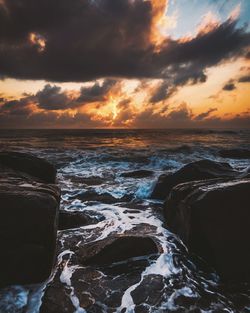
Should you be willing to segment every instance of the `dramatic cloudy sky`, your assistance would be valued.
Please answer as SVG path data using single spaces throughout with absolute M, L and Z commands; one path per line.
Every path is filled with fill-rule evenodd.
M 250 127 L 250 0 L 59 0 L 0 0 L 0 128 L 103 128 L 107 127 L 156 128 L 172 127 L 176 128 L 191 127 Z

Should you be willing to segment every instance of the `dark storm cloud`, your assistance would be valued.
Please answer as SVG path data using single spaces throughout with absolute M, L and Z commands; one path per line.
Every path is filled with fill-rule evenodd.
M 111 79 L 105 79 L 102 84 L 95 82 L 93 86 L 83 87 L 80 90 L 80 97 L 70 97 L 67 92 L 62 90 L 62 88 L 56 85 L 52 85 L 48 84 L 44 86 L 44 88 L 36 93 L 33 98 L 37 103 L 40 108 L 47 110 L 60 110 L 73 109 L 83 105 L 84 104 L 94 102 L 100 102 L 105 100 L 106 95 L 116 83 L 118 81 Z
M 153 103 L 157 103 L 157 102 L 165 100 L 169 94 L 168 93 L 168 82 L 163 82 L 157 89 L 150 99 L 149 101 Z
M 237 28 L 236 21 L 230 19 L 207 33 L 200 33 L 194 38 L 182 42 L 168 38 L 157 51 L 150 40 L 153 17 L 152 5 L 150 1 L 138 0 L 104 0 L 100 1 L 64 0 L 18 0 L 4 0 L 4 5 L 0 5 L 0 71 L 2 76 L 27 79 L 44 79 L 52 81 L 84 81 L 104 77 L 166 78 L 173 84 L 183 84 L 189 81 L 196 82 L 203 82 L 206 78 L 204 72 L 205 68 L 216 64 L 224 59 L 241 55 L 245 47 L 249 45 L 250 39 L 249 35 L 244 28 Z M 29 39 L 30 33 L 34 33 L 33 45 Z
M 2 103 L 3 103 L 0 107 L 0 115 L 16 115 L 18 116 L 23 115 L 27 115 L 31 113 L 32 111 L 32 110 L 29 105 L 33 97 L 32 96 L 28 96 L 19 100 L 12 100 L 8 101 L 4 99 L 3 99 Z
M 241 83 L 246 83 L 250 82 L 250 75 L 246 75 L 246 76 L 241 77 L 238 81 Z
M 61 110 L 69 108 L 71 101 L 65 92 L 62 92 L 61 87 L 55 85 L 53 86 L 49 84 L 47 84 L 43 89 L 43 90 L 37 92 L 36 96 L 39 107 L 43 109 L 50 110 Z
M 106 79 L 101 85 L 100 82 L 96 82 L 92 87 L 82 87 L 81 90 L 81 94 L 77 101 L 82 103 L 89 102 L 93 102 L 102 101 L 104 100 L 106 95 L 110 90 L 116 83 L 118 81 L 111 79 Z
M 80 90 L 80 96 L 76 95 L 70 95 L 64 90 L 60 86 L 48 84 L 45 85 L 42 90 L 39 91 L 35 94 L 28 94 L 24 93 L 21 99 L 8 100 L 4 98 L 0 97 L 0 114 L 5 115 L 11 114 L 16 115 L 24 115 L 32 113 L 31 103 L 39 109 L 50 111 L 73 109 L 83 106 L 85 104 L 90 103 L 94 101 L 100 102 L 104 101 L 107 94 L 111 89 L 118 82 L 110 79 L 105 79 L 102 84 L 95 82 L 93 86 L 83 87 Z
M 236 89 L 236 87 L 234 83 L 230 82 L 226 84 L 223 88 L 223 90 L 228 91 L 232 91 Z

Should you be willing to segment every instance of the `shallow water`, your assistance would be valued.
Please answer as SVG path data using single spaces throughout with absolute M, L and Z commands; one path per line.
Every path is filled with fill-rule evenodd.
M 9 149 L 28 152 L 46 158 L 57 166 L 58 172 L 58 183 L 62 190 L 61 208 L 68 210 L 81 210 L 100 221 L 95 224 L 68 231 L 59 231 L 58 264 L 64 264 L 59 281 L 70 289 L 70 299 L 77 313 L 85 312 L 78 295 L 79 283 L 73 274 L 78 270 L 87 271 L 83 266 L 75 261 L 75 247 L 68 246 L 68 238 L 72 237 L 76 238 L 78 246 L 89 244 L 116 234 L 130 233 L 148 235 L 155 239 L 163 253 L 154 258 L 148 257 L 137 260 L 130 260 L 128 264 L 114 264 L 109 268 L 100 268 L 97 272 L 102 273 L 98 280 L 107 285 L 107 296 L 98 298 L 90 289 L 81 291 L 86 292 L 88 300 L 93 302 L 87 312 L 108 312 L 111 297 L 108 289 L 113 279 L 122 285 L 125 274 L 121 275 L 119 268 L 128 267 L 136 272 L 135 279 L 125 279 L 128 283 L 120 295 L 118 303 L 110 312 L 188 312 L 203 312 L 250 312 L 250 286 L 244 286 L 240 289 L 232 286 L 226 290 L 220 283 L 218 276 L 201 261 L 199 266 L 195 265 L 180 240 L 163 227 L 161 212 L 162 203 L 150 200 L 149 197 L 158 177 L 161 173 L 175 171 L 187 163 L 204 158 L 227 162 L 237 169 L 242 170 L 249 166 L 249 160 L 231 160 L 218 157 L 218 150 L 224 148 L 250 148 L 250 131 L 220 130 L 98 130 L 24 130 L 20 131 L 0 131 L 0 149 Z M 38 286 L 13 286 L 0 291 L 0 313 L 19 312 L 38 312 L 46 284 Z M 88 191 L 99 194 L 109 194 L 115 198 L 111 205 L 100 201 L 82 201 L 81 195 Z M 139 169 L 153 170 L 153 176 L 139 179 L 122 177 L 122 173 Z M 96 268 L 88 268 L 88 272 L 96 273 Z M 147 298 L 140 297 L 149 291 Z

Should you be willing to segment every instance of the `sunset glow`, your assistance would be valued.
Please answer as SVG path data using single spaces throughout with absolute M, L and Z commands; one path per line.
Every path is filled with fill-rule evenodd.
M 39 22 L 35 18 L 27 22 L 27 26 L 18 28 L 15 19 L 20 12 L 9 0 L 2 1 L 0 3 L 1 29 L 8 27 L 9 32 L 1 31 L 0 74 L 0 127 L 5 128 L 104 128 L 124 128 L 240 127 L 250 127 L 250 36 L 248 23 L 250 15 L 250 4 L 248 0 L 212 1 L 156 0 L 146 0 L 124 1 L 117 6 L 112 13 L 107 0 L 86 3 L 78 8 L 81 18 L 73 16 L 74 12 L 62 12 L 64 24 L 61 25 L 60 12 L 52 25 L 46 18 Z M 30 8 L 29 14 L 37 14 L 37 8 Z M 89 11 L 93 15 L 89 21 L 85 19 Z M 119 21 L 115 18 L 115 14 L 121 14 Z M 89 26 L 90 32 L 83 28 Z M 24 5 L 29 2 L 23 0 Z M 111 20 L 114 26 L 110 27 Z M 60 24 L 61 30 L 57 33 Z

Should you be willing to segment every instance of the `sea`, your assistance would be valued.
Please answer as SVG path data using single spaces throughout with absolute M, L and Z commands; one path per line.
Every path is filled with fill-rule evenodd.
M 45 158 L 56 166 L 58 172 L 57 181 L 62 191 L 61 209 L 84 212 L 98 221 L 90 227 L 94 233 L 95 228 L 104 230 L 98 235 L 100 240 L 114 234 L 121 234 L 140 225 L 147 225 L 153 229 L 152 234 L 160 244 L 163 252 L 158 258 L 148 262 L 147 267 L 142 270 L 140 279 L 126 288 L 120 298 L 117 307 L 109 310 L 105 298 L 92 295 L 95 303 L 89 310 L 82 307 L 80 301 L 76 301 L 75 296 L 71 299 L 77 313 L 84 312 L 182 312 L 204 313 L 221 312 L 250 312 L 250 285 L 224 287 L 215 271 L 203 265 L 202 261 L 197 265 L 181 240 L 164 227 L 164 219 L 161 213 L 163 202 L 149 199 L 159 176 L 163 173 L 170 173 L 193 161 L 204 159 L 227 162 L 239 171 L 244 171 L 250 164 L 249 159 L 240 159 L 220 158 L 219 153 L 220 149 L 235 148 L 243 148 L 250 149 L 250 130 L 228 129 L 167 129 L 161 130 L 139 129 L 141 130 L 125 129 L 64 130 L 60 129 L 47 130 L 30 130 L 0 130 L 0 150 L 9 150 L 29 153 Z M 0 313 L 38 313 L 41 305 L 46 283 L 35 286 L 11 286 L 0 290 Z M 131 292 L 137 290 L 145 277 L 150 274 L 162 277 L 163 287 L 157 295 L 157 303 L 150 303 L 144 299 L 144 303 L 135 303 Z M 115 200 L 110 205 L 99 200 L 95 201 L 83 201 L 79 196 L 84 192 L 89 192 L 99 195 L 103 194 L 112 196 Z M 153 171 L 153 176 L 141 178 L 124 177 L 123 173 L 141 169 Z M 149 294 L 154 287 L 149 285 L 142 290 L 149 288 Z M 89 228 L 89 226 L 84 226 L 80 229 Z M 73 284 L 71 288 L 79 288 Z M 4 257 L 3 250 L 0 257 Z

